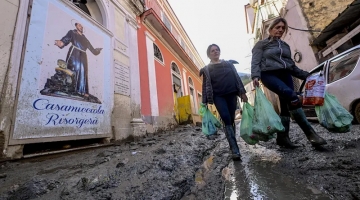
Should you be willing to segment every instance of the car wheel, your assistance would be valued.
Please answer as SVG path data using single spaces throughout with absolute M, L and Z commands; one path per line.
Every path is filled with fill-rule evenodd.
M 359 124 L 360 122 L 360 102 L 358 102 L 355 107 L 354 112 L 355 121 Z

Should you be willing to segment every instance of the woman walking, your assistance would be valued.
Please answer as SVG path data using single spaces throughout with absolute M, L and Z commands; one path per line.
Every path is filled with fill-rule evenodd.
M 215 44 L 211 44 L 207 49 L 207 55 L 210 60 L 210 64 L 209 64 L 200 70 L 200 76 L 203 75 L 202 102 L 205 104 L 214 104 L 225 126 L 224 128 L 225 132 L 232 154 L 233 160 L 240 160 L 241 158 L 240 152 L 237 143 L 235 135 L 235 124 L 234 122 L 238 96 L 243 100 L 241 101 L 247 102 L 246 92 L 242 82 L 234 66 L 231 62 L 220 59 L 220 50 L 219 46 Z
M 312 145 L 317 146 L 326 144 L 326 141 L 316 133 L 308 121 L 302 108 L 302 103 L 299 97 L 294 90 L 292 76 L 304 80 L 309 76 L 309 73 L 298 68 L 295 64 L 291 57 L 291 53 L 289 45 L 285 42 L 281 40 L 282 35 L 287 32 L 288 28 L 286 20 L 282 18 L 277 18 L 269 25 L 269 37 L 258 42 L 254 47 L 252 51 L 251 76 L 255 87 L 259 87 L 259 80 L 268 88 L 279 96 L 281 110 L 280 117 L 286 131 L 277 133 L 277 137 L 276 141 L 279 146 L 287 148 L 296 148 L 297 146 L 292 143 L 289 138 L 290 113 L 303 131 Z

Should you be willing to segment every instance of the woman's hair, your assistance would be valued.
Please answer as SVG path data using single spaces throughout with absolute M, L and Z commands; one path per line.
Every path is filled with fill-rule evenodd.
M 211 47 L 216 46 L 219 50 L 220 51 L 221 51 L 219 46 L 215 44 L 212 44 L 208 46 L 207 51 L 207 55 L 209 58 Z
M 285 27 L 285 31 L 284 33 L 286 34 L 288 30 L 288 26 L 287 21 L 283 18 L 278 18 L 274 20 L 270 25 L 268 29 L 268 33 L 270 34 L 270 32 L 278 23 L 283 22 Z

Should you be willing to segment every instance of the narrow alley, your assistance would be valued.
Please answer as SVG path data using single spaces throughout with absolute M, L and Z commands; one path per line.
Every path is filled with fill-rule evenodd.
M 325 0 L 195 0 L 191 1 L 169 0 L 0 0 L 0 167 L 0 200 L 246 200 L 360 200 L 360 194 L 360 32 L 360 0 L 329 1 Z

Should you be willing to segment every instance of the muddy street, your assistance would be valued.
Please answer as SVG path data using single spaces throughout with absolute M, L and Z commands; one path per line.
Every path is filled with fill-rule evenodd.
M 228 144 L 223 133 L 213 140 L 207 139 L 198 127 L 182 126 L 172 131 L 147 137 L 138 141 L 129 142 L 108 147 L 98 148 L 0 163 L 0 199 L 95 199 L 183 199 L 187 200 L 198 199 L 359 199 L 360 195 L 359 186 L 360 163 L 359 158 L 359 126 L 353 126 L 351 133 L 330 133 L 315 123 L 314 128 L 328 141 L 328 145 L 323 149 L 313 149 L 309 144 L 296 124 L 291 123 L 291 139 L 301 147 L 294 150 L 279 149 L 273 140 L 253 146 L 246 145 L 240 138 L 239 143 L 243 158 L 242 162 L 234 162 L 230 160 Z
M 293 178 L 297 182 L 301 182 L 307 187 L 325 192 L 333 199 L 360 199 L 360 146 L 359 142 L 360 138 L 360 129 L 359 125 L 353 126 L 351 132 L 347 133 L 330 133 L 318 124 L 313 124 L 314 129 L 327 140 L 328 144 L 320 149 L 315 149 L 310 146 L 302 132 L 295 123 L 291 123 L 291 137 L 294 142 L 303 147 L 293 150 L 286 150 L 278 149 L 274 142 L 261 143 L 260 145 L 271 151 L 275 151 L 279 153 L 281 158 L 276 165 L 276 170 L 282 174 Z
M 359 159 L 360 147 L 359 141 L 360 137 L 360 129 L 359 125 L 353 126 L 351 132 L 347 133 L 330 133 L 318 124 L 313 123 L 314 129 L 327 140 L 328 144 L 322 148 L 314 149 L 306 139 L 296 123 L 291 123 L 290 138 L 300 147 L 294 150 L 282 149 L 277 146 L 274 140 L 267 142 L 261 142 L 254 146 L 248 145 L 241 140 L 239 141 L 243 156 L 242 164 L 236 163 L 229 165 L 233 173 L 230 179 L 226 184 L 226 199 L 360 199 L 360 163 Z M 238 186 L 243 183 L 243 187 Z
M 0 199 L 66 199 L 70 200 L 77 199 L 178 199 L 185 197 L 199 199 L 222 199 L 224 195 L 220 192 L 224 189 L 221 172 L 228 164 L 230 159 L 228 155 L 227 146 L 223 135 L 213 140 L 208 140 L 201 132 L 201 128 L 181 127 L 174 131 L 148 137 L 140 141 L 108 147 L 34 158 L 11 162 L 2 163 L 0 172 L 3 176 L 0 180 Z M 203 164 L 205 160 L 208 160 L 207 164 Z
M 172 0 L 0 0 L 0 22 L 1 26 L 0 47 L 0 200 L 248 200 L 360 200 L 360 36 L 360 0 L 194 0 L 190 1 Z M 320 126 L 316 120 L 332 130 L 347 131 L 352 121 L 357 122 L 348 133 L 332 133 Z M 244 120 L 242 134 L 248 143 L 255 143 L 259 139 L 268 141 L 248 146 L 240 136 L 240 119 Z M 279 133 L 278 144 L 285 147 L 300 146 L 293 150 L 277 147 L 274 131 Z M 291 117 L 302 126 L 310 142 L 297 124 L 293 122 L 288 132 Z M 312 124 L 317 134 L 309 126 L 308 120 Z

